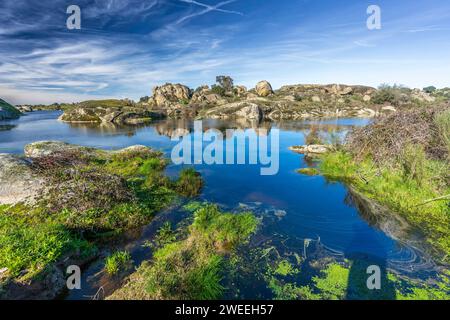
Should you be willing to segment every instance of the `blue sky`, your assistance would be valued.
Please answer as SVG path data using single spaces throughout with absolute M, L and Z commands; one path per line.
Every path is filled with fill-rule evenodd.
M 450 86 L 450 4 L 448 0 L 340 0 L 127 0 L 0 0 L 0 96 L 15 104 L 67 102 L 101 98 L 137 98 L 150 94 L 153 86 L 169 82 L 183 83 L 194 88 L 203 84 L 212 84 L 218 74 L 232 75 L 236 83 L 252 87 L 260 80 L 269 80 L 276 89 L 285 84 L 308 83 L 341 83 L 377 86 L 381 83 L 397 83 L 413 87 L 432 85 L 439 87 Z M 366 26 L 368 5 L 377 5 L 381 7 L 382 30 L 368 30 Z M 74 4 L 81 8 L 81 30 L 66 29 L 67 7 Z

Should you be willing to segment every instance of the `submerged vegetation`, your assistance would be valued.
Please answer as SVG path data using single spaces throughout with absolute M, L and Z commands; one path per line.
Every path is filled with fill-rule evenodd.
M 32 169 L 38 176 L 45 179 L 47 186 L 35 201 L 0 206 L 0 269 L 7 270 L 0 279 L 1 285 L 5 286 L 13 280 L 17 282 L 45 277 L 55 263 L 66 257 L 81 263 L 96 254 L 98 245 L 108 238 L 117 235 L 128 229 L 148 223 L 157 212 L 170 204 L 177 197 L 179 181 L 172 181 L 163 174 L 167 163 L 160 153 L 142 146 L 132 147 L 116 152 L 109 152 L 87 148 L 77 148 L 70 145 L 57 145 L 61 148 L 50 153 L 44 152 L 33 158 Z M 112 274 L 116 273 L 128 259 L 127 255 L 119 252 L 106 260 L 106 271 Z M 35 153 L 47 150 L 50 144 L 40 143 L 33 146 Z M 196 190 L 192 185 L 191 194 Z M 197 182 L 197 188 L 202 185 Z
M 127 284 L 112 295 L 110 299 L 217 299 L 221 297 L 225 289 L 221 282 L 227 262 L 227 256 L 232 255 L 239 246 L 247 242 L 258 226 L 258 221 L 252 213 L 221 213 L 216 205 L 204 204 L 194 212 L 194 219 L 191 225 L 186 229 L 186 235 L 176 241 L 163 242 L 161 247 L 154 254 L 153 260 L 149 262 L 144 262 L 130 278 Z M 158 233 L 167 234 L 166 230 Z

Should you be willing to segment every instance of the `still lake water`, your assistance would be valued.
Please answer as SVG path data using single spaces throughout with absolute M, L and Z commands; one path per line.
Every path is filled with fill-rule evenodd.
M 362 119 L 334 119 L 318 121 L 291 121 L 279 123 L 264 123 L 259 126 L 269 129 L 280 129 L 279 173 L 272 176 L 261 176 L 259 165 L 214 165 L 196 164 L 195 168 L 201 173 L 205 183 L 201 198 L 230 209 L 247 206 L 275 216 L 271 221 L 270 231 L 287 239 L 320 239 L 320 243 L 331 252 L 337 253 L 347 257 L 357 254 L 361 256 L 372 257 L 386 261 L 390 268 L 414 271 L 422 271 L 429 268 L 429 261 L 423 254 L 405 241 L 392 239 L 356 209 L 348 199 L 348 190 L 343 184 L 327 182 L 322 176 L 312 177 L 301 175 L 295 171 L 309 166 L 304 156 L 287 150 L 290 146 L 303 144 L 306 134 L 314 127 L 325 133 L 335 132 L 339 135 L 344 135 L 353 127 L 367 124 L 370 120 Z M 163 151 L 169 158 L 172 149 L 177 143 L 169 138 L 176 128 L 193 128 L 192 122 L 187 120 L 163 120 L 138 127 L 110 127 L 81 124 L 68 124 L 56 121 L 61 112 L 55 111 L 37 111 L 15 120 L 0 122 L 0 153 L 10 153 L 21 154 L 25 145 L 34 141 L 47 140 L 58 140 L 81 145 L 107 149 L 117 149 L 138 144 L 144 145 Z M 242 128 L 247 125 L 241 123 L 212 120 L 204 120 L 203 126 L 207 128 Z M 175 175 L 182 166 L 172 165 L 168 168 L 169 175 Z M 253 148 L 249 152 L 256 152 Z

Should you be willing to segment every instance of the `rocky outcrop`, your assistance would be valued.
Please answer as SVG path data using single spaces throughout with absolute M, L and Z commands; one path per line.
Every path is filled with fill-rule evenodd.
M 38 158 L 46 156 L 50 156 L 56 154 L 64 152 L 75 152 L 81 155 L 86 155 L 93 154 L 96 150 L 93 148 L 85 147 L 71 144 L 59 141 L 37 141 L 39 142 L 30 143 L 24 147 L 24 153 L 25 157 L 33 159 L 34 158 Z
M 293 146 L 289 148 L 292 151 L 303 154 L 323 154 L 327 152 L 331 149 L 331 147 L 327 145 L 306 145 L 302 146 Z
M 244 86 L 235 86 L 234 88 L 235 92 L 238 97 L 242 97 L 246 95 L 247 91 L 247 88 Z
M 60 116 L 59 120 L 66 122 L 79 123 L 93 123 L 114 124 L 121 125 L 126 124 L 131 125 L 144 123 L 156 118 L 160 118 L 164 116 L 162 113 L 152 112 L 140 106 L 135 106 L 124 100 L 118 100 L 108 104 L 112 105 L 110 106 L 103 101 L 91 101 L 88 103 L 80 103 L 67 110 Z
M 411 97 L 414 99 L 416 99 L 422 102 L 433 102 L 437 99 L 436 98 L 430 95 L 430 94 L 419 89 L 414 89 L 412 92 Z
M 258 96 L 262 97 L 266 97 L 272 94 L 273 92 L 273 90 L 271 84 L 267 81 L 263 80 L 265 81 L 262 81 L 258 82 L 255 88 L 255 90 Z
M 18 109 L 5 101 L 1 99 L 0 100 L 0 120 L 15 119 L 20 117 L 21 113 Z
M 186 86 L 179 84 L 173 84 L 167 83 L 167 84 L 153 88 L 153 96 L 151 97 L 151 101 L 156 107 L 172 108 L 175 106 L 179 106 L 182 104 L 187 104 L 191 97 L 191 90 Z
M 250 120 L 261 120 L 263 117 L 263 112 L 260 106 L 254 103 L 248 102 L 238 102 L 236 103 L 232 103 L 217 107 L 207 110 L 204 116 L 208 118 L 242 118 Z
M 294 120 L 342 117 L 376 117 L 395 112 L 397 108 L 405 104 L 414 104 L 418 101 L 433 102 L 434 97 L 422 90 L 411 90 L 405 93 L 398 105 L 388 101 L 380 103 L 379 90 L 366 86 L 338 84 L 320 85 L 310 84 L 288 85 L 274 91 L 270 83 L 264 80 L 258 83 L 255 88 L 249 91 L 243 86 L 234 86 L 232 90 L 225 91 L 221 86 L 210 87 L 206 85 L 200 87 L 192 92 L 188 87 L 178 84 L 168 84 L 154 89 L 154 96 L 149 100 L 153 110 L 161 110 L 169 116 L 174 118 L 205 117 L 223 118 L 232 117 L 239 118 L 280 120 L 289 119 Z M 258 107 L 244 108 L 253 103 Z M 387 108 L 388 102 L 397 106 Z
M 227 103 L 228 102 L 224 98 L 217 94 L 212 92 L 208 86 L 203 86 L 199 88 L 194 92 L 190 101 L 190 104 L 193 105 L 197 104 L 202 105 L 218 105 Z
M 45 180 L 32 170 L 31 162 L 24 158 L 18 156 L 7 154 L 0 154 L 0 204 L 12 204 L 27 201 L 33 201 L 40 191 L 44 190 L 45 184 Z
M 26 145 L 24 149 L 24 156 L 5 154 L 0 154 L 0 205 L 5 204 L 14 204 L 22 202 L 32 204 L 39 198 L 45 197 L 49 188 L 55 187 L 51 185 L 52 180 L 42 174 L 38 166 L 35 165 L 37 161 L 51 157 L 55 157 L 77 155 L 72 159 L 85 159 L 102 155 L 107 157 L 114 154 L 131 154 L 152 152 L 150 148 L 140 145 L 133 146 L 116 151 L 105 151 L 92 148 L 74 145 L 58 141 L 41 141 Z
M 27 112 L 31 112 L 33 111 L 33 107 L 28 105 L 18 105 L 20 106 L 16 106 L 16 110 L 17 108 L 20 112 L 24 113 Z

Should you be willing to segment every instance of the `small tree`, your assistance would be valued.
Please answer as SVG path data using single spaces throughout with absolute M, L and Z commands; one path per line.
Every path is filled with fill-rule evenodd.
M 233 80 L 231 77 L 227 76 L 217 76 L 216 79 L 216 83 L 221 87 L 227 92 L 231 92 L 233 89 Z
M 430 86 L 423 88 L 423 91 L 429 94 L 431 94 L 437 90 L 437 88 L 433 86 Z

